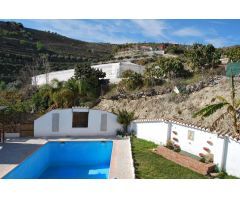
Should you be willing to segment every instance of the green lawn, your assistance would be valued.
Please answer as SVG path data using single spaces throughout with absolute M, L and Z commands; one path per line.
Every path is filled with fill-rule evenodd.
M 151 142 L 150 142 L 140 139 L 134 137 L 131 139 L 132 145 L 132 149 L 134 161 L 136 178 L 147 179 L 201 179 L 208 178 L 191 170 L 176 164 L 173 162 L 166 159 L 161 156 L 151 152 L 151 148 L 152 149 L 158 146 L 157 145 Z

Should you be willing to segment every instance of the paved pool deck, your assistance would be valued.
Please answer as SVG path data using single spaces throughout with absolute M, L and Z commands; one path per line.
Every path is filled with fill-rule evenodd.
M 106 138 L 79 138 L 67 137 L 65 138 L 8 138 L 4 144 L 0 144 L 0 178 L 1 178 L 23 161 L 26 157 L 30 155 L 39 148 L 43 145 L 49 141 L 86 141 L 107 140 L 113 140 L 113 147 L 110 168 L 110 172 L 109 179 L 135 179 L 131 148 L 130 139 Z

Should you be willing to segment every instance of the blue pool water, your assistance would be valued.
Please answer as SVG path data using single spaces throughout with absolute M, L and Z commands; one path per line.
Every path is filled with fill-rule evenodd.
M 29 157 L 25 160 L 19 165 L 7 174 L 4 178 L 7 179 L 74 179 L 107 179 L 109 176 L 110 163 L 112 150 L 113 141 L 93 141 L 75 142 L 69 141 L 71 142 L 49 142 L 40 148 Z

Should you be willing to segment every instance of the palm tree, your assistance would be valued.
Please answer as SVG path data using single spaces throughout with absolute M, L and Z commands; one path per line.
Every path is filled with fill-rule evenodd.
M 215 129 L 222 120 L 229 116 L 230 116 L 232 123 L 233 130 L 234 134 L 239 134 L 238 125 L 239 127 L 238 119 L 239 115 L 240 103 L 240 99 L 236 100 L 236 97 L 234 81 L 234 76 L 232 76 L 231 79 L 231 100 L 230 102 L 225 99 L 225 98 L 221 96 L 218 96 L 215 98 L 219 100 L 219 103 L 208 105 L 194 114 L 193 117 L 199 116 L 206 117 L 210 116 L 211 115 L 217 111 L 223 108 L 226 108 L 226 111 L 217 118 L 212 125 L 211 129 Z
M 126 134 L 128 131 L 128 126 L 130 125 L 133 120 L 137 119 L 137 117 L 136 117 L 134 112 L 129 112 L 125 109 L 121 110 L 118 109 L 118 111 L 116 113 L 113 111 L 116 115 L 117 113 L 117 119 L 118 123 L 119 123 L 123 125 L 123 130 Z

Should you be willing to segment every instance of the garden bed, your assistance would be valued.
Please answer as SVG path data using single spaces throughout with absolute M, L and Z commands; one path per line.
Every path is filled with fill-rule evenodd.
M 145 179 L 200 179 L 209 178 L 187 168 L 181 166 L 153 152 L 152 149 L 158 148 L 157 147 L 157 145 L 151 142 L 145 140 L 139 139 L 135 137 L 131 137 L 132 150 L 134 162 L 135 172 L 136 178 Z
M 172 161 L 184 167 L 186 167 L 190 169 L 203 175 L 206 175 L 212 172 L 214 172 L 215 168 L 215 164 L 211 163 L 204 163 L 197 160 L 188 156 L 178 153 L 163 146 L 160 146 L 156 148 L 155 153 L 156 153 L 162 156 L 167 159 Z

